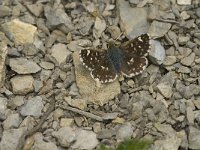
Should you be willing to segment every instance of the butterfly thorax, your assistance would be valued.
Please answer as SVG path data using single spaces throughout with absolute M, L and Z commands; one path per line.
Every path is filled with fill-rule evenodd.
M 113 47 L 109 49 L 108 52 L 108 57 L 111 62 L 113 65 L 115 69 L 118 73 L 121 71 L 121 68 L 123 56 L 123 51 L 117 47 Z

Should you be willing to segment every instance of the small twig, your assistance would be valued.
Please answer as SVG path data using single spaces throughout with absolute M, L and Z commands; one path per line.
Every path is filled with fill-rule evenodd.
M 164 19 L 155 18 L 157 19 L 154 20 L 162 22 L 171 23 L 179 24 L 180 23 L 174 20 Z
M 42 126 L 45 121 L 49 115 L 54 109 L 55 105 L 55 98 L 51 98 L 53 99 L 50 101 L 50 104 L 48 110 L 45 112 L 37 126 L 33 127 L 31 130 L 27 131 L 23 134 L 19 140 L 16 150 L 22 150 L 24 146 L 26 138 L 32 135 L 38 131 Z
M 89 118 L 91 118 L 95 120 L 103 122 L 101 121 L 105 120 L 101 117 L 88 112 L 86 112 L 82 110 L 72 107 L 64 105 L 59 105 L 57 106 L 63 109 L 71 111 L 77 113 L 81 115 L 83 115 Z

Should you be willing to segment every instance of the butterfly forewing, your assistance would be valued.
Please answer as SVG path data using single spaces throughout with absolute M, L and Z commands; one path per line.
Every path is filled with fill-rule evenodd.
M 81 50 L 79 53 L 80 59 L 84 66 L 91 71 L 92 70 L 94 69 L 101 60 L 105 58 L 105 52 L 96 51 L 92 50 Z
M 117 77 L 117 73 L 113 65 L 108 59 L 105 59 L 103 60 L 96 66 L 94 70 L 92 70 L 91 75 L 94 80 L 99 81 L 102 83 L 113 82 Z
M 124 51 L 124 52 L 129 54 L 127 55 L 131 55 L 135 57 L 140 57 L 147 56 L 147 55 L 150 50 L 150 38 L 148 34 L 142 34 L 142 35 L 122 45 L 121 47 Z

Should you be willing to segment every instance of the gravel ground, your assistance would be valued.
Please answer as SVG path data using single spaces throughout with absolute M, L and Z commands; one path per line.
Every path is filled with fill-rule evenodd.
M 96 0 L 90 1 L 82 0 L 0 0 L 0 87 L 0 150 L 21 150 L 23 146 L 25 150 L 53 150 L 98 149 L 101 143 L 116 149 L 117 144 L 126 138 L 135 138 L 150 139 L 154 141 L 149 150 L 200 150 L 200 20 L 200 0 L 194 0 L 103 0 Z M 151 38 L 151 49 L 148 56 L 149 64 L 143 73 L 133 78 L 120 78 L 115 82 L 98 86 L 80 62 L 78 52 L 83 49 L 98 49 L 107 50 L 109 41 L 114 41 L 120 44 L 147 32 Z

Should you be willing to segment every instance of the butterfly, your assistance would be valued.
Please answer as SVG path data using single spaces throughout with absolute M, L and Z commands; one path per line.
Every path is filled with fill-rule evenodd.
M 148 34 L 142 34 L 142 35 L 136 38 L 125 43 L 118 47 L 112 47 L 107 50 L 103 51 L 87 50 L 88 49 L 80 50 L 80 53 L 79 51 L 80 60 L 82 63 L 90 72 L 91 77 L 96 81 L 103 83 L 113 82 L 121 74 L 129 78 L 137 75 L 143 72 L 146 67 L 147 67 L 148 63 L 148 61 L 146 57 L 147 56 L 149 51 L 150 51 L 150 38 Z

